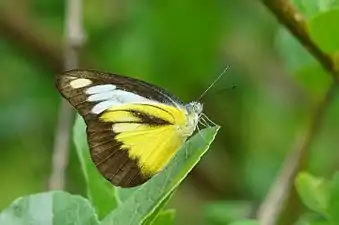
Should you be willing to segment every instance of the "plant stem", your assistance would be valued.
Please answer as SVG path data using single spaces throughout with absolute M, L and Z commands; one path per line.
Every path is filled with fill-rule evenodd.
M 66 100 L 62 99 L 61 102 L 59 112 L 58 122 L 55 134 L 55 140 L 52 159 L 52 170 L 49 182 L 49 189 L 64 189 L 65 183 L 65 171 L 67 170 L 69 150 L 70 132 L 73 119 L 73 114 L 72 109 Z M 66 39 L 64 55 L 64 69 L 67 70 L 77 68 L 78 64 L 78 50 L 83 45 L 84 39 L 82 24 L 82 0 L 67 0 L 67 8 L 65 29 Z

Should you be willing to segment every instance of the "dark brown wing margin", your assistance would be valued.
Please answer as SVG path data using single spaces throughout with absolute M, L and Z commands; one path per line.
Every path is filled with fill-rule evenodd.
M 122 143 L 115 140 L 115 133 L 111 130 L 112 124 L 99 122 L 90 122 L 87 128 L 88 141 L 90 149 L 91 149 L 90 154 L 93 161 L 95 165 L 101 174 L 108 180 L 112 183 L 117 186 L 126 187 L 132 187 L 140 185 L 147 181 L 150 177 L 142 174 L 136 160 L 129 158 L 127 149 L 122 149 Z

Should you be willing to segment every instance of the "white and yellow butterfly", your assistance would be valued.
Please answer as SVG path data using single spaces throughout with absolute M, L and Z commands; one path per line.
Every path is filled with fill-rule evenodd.
M 165 90 L 143 81 L 119 75 L 90 70 L 70 70 L 56 77 L 56 86 L 60 92 L 80 114 L 84 119 L 87 125 L 87 138 L 90 149 L 90 155 L 100 173 L 114 185 L 124 187 L 133 187 L 142 184 L 162 170 L 196 128 L 204 106 L 198 102 L 192 102 L 185 104 Z

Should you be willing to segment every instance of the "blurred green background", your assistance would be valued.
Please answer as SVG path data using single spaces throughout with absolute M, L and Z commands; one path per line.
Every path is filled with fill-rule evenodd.
M 329 77 L 304 63 L 313 60 L 288 33 L 284 31 L 274 18 L 259 1 L 242 0 L 236 1 L 173 0 L 153 1 L 84 0 L 84 28 L 86 36 L 85 46 L 79 53 L 81 60 L 80 68 L 100 69 L 139 78 L 166 88 L 186 102 L 196 99 L 221 72 L 228 65 L 228 71 L 217 84 L 204 98 L 205 114 L 222 127 L 208 153 L 179 188 L 169 204 L 178 211 L 177 224 L 204 224 L 207 220 L 218 225 L 218 216 L 226 212 L 239 217 L 251 215 L 265 196 L 278 171 L 284 157 L 294 146 L 295 138 L 307 120 L 314 104 L 322 95 L 329 82 Z M 0 209 L 4 208 L 19 196 L 46 190 L 51 166 L 51 158 L 60 97 L 54 85 L 53 76 L 63 70 L 64 25 L 65 21 L 65 0 L 1 0 L 0 6 Z M 339 152 L 333 146 L 337 146 L 339 103 L 336 99 L 327 115 L 321 133 L 314 142 L 308 168 L 314 173 L 327 177 L 337 170 Z M 67 172 L 67 192 L 85 194 L 85 184 L 74 148 L 71 142 L 70 162 Z M 229 88 L 237 84 L 235 90 Z

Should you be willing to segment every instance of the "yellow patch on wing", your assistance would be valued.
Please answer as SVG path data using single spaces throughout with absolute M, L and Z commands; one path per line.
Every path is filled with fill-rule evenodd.
M 116 133 L 115 139 L 122 143 L 122 148 L 128 151 L 129 157 L 132 159 L 136 159 L 143 175 L 153 175 L 161 171 L 179 149 L 187 138 L 182 134 L 181 127 L 186 126 L 186 116 L 184 111 L 173 106 L 159 103 L 152 103 L 152 105 L 148 104 L 126 104 L 116 107 L 112 107 L 102 114 L 100 119 L 105 122 L 112 122 L 112 129 L 114 133 Z M 170 124 L 161 125 L 149 124 L 142 120 L 134 114 L 128 111 L 129 110 L 139 112 L 168 121 Z
M 76 89 L 88 86 L 92 84 L 92 81 L 89 79 L 81 78 L 75 79 L 69 78 L 71 79 L 70 84 L 71 87 L 75 89 Z
M 116 140 L 117 140 L 123 143 L 122 147 L 125 149 L 128 149 L 129 156 L 133 159 L 137 159 L 141 172 L 145 175 L 153 175 L 161 171 L 183 144 L 186 138 L 181 135 L 179 130 L 174 126 L 170 125 L 159 127 L 150 127 L 146 125 L 139 125 L 136 130 L 121 133 L 116 136 Z M 127 126 L 130 124 L 122 124 Z

